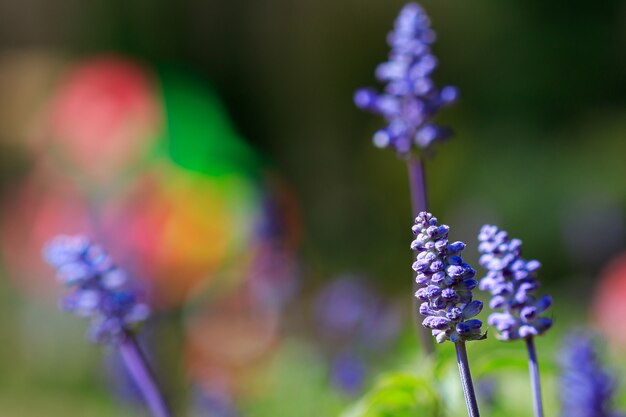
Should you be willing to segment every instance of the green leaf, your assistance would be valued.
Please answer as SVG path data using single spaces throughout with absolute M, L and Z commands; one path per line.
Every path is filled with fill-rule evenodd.
M 440 414 L 441 404 L 441 399 L 430 379 L 405 372 L 385 374 L 370 392 L 342 415 L 342 417 L 412 417 L 416 415 L 436 416 Z
M 166 69 L 159 72 L 164 105 L 165 125 L 163 130 L 162 149 L 175 163 L 187 169 L 215 176 L 246 172 L 251 174 L 256 171 L 260 162 L 254 151 L 240 136 L 229 119 L 224 107 L 208 84 L 187 74 L 177 71 Z

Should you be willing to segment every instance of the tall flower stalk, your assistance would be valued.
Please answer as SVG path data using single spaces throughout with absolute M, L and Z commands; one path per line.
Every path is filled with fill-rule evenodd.
M 455 87 L 447 86 L 438 91 L 430 76 L 437 66 L 438 61 L 430 49 L 436 38 L 434 31 L 430 28 L 430 19 L 417 3 L 408 3 L 401 11 L 395 22 L 394 29 L 388 34 L 388 43 L 391 48 L 388 61 L 379 65 L 376 70 L 376 78 L 385 84 L 384 92 L 379 93 L 369 88 L 358 89 L 353 98 L 357 107 L 384 117 L 389 124 L 375 133 L 373 140 L 376 147 L 393 149 L 407 163 L 413 217 L 417 217 L 419 213 L 428 209 L 427 200 L 427 191 L 424 166 L 425 156 L 431 153 L 432 145 L 451 136 L 451 130 L 435 124 L 431 121 L 440 108 L 455 102 L 459 93 Z M 421 335 L 423 347 L 430 354 L 433 350 L 432 341 L 427 333 L 422 330 Z
M 498 310 L 489 316 L 488 323 L 499 331 L 498 339 L 505 341 L 525 339 L 529 358 L 529 371 L 533 396 L 534 412 L 536 417 L 543 417 L 543 410 L 538 363 L 534 339 L 552 327 L 552 319 L 540 315 L 552 305 L 551 296 L 536 297 L 540 285 L 535 275 L 541 265 L 537 260 L 527 261 L 521 257 L 522 242 L 518 239 L 509 239 L 507 232 L 503 231 L 492 225 L 484 225 L 479 234 L 479 251 L 481 255 L 479 262 L 487 271 L 487 275 L 480 280 L 480 289 L 491 292 L 490 308 Z
M 118 348 L 126 368 L 140 391 L 147 406 L 154 417 L 170 417 L 170 413 L 157 385 L 153 374 L 135 338 L 134 333 L 138 326 L 150 316 L 150 308 L 145 304 L 140 302 L 125 273 L 114 265 L 111 259 L 100 246 L 94 244 L 82 236 L 58 236 L 46 244 L 43 250 L 44 259 L 56 269 L 59 281 L 73 290 L 61 300 L 61 308 L 82 317 L 91 318 L 88 334 L 93 343 L 112 344 Z
M 421 302 L 419 311 L 425 317 L 422 323 L 425 329 L 429 329 L 439 344 L 449 340 L 455 344 L 458 365 L 465 399 L 470 417 L 479 417 L 479 412 L 469 366 L 465 343 L 468 341 L 485 339 L 486 335 L 481 330 L 482 322 L 474 317 L 480 313 L 484 304 L 478 300 L 473 300 L 473 290 L 478 284 L 474 278 L 476 271 L 462 259 L 461 254 L 466 245 L 461 242 L 448 243 L 449 226 L 445 225 L 438 225 L 438 220 L 429 212 L 420 212 L 412 229 L 415 236 L 410 248 L 418 253 L 412 267 L 417 274 L 416 281 L 419 287 L 415 295 Z

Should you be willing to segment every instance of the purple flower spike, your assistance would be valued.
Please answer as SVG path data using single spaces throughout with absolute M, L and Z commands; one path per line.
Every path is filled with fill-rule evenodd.
M 493 297 L 489 307 L 503 311 L 492 313 L 487 321 L 498 330 L 500 339 L 506 341 L 526 338 L 541 335 L 552 326 L 552 319 L 540 316 L 552 305 L 552 299 L 548 295 L 537 298 L 536 294 L 539 287 L 539 283 L 536 277 L 536 273 L 540 266 L 539 262 L 535 260 L 527 261 L 521 258 L 521 250 L 522 242 L 518 239 L 509 239 L 508 234 L 492 225 L 484 225 L 478 236 L 481 255 L 479 262 L 487 271 L 487 275 L 480 280 L 480 289 L 491 293 Z
M 458 91 L 455 87 L 447 86 L 438 91 L 430 77 L 439 62 L 429 49 L 436 37 L 430 26 L 430 20 L 421 7 L 415 3 L 409 3 L 402 9 L 388 38 L 388 43 L 391 48 L 388 61 L 379 65 L 376 71 L 376 78 L 386 84 L 384 92 L 379 93 L 370 88 L 358 89 L 353 97 L 357 107 L 383 116 L 389 125 L 374 134 L 374 145 L 383 148 L 393 148 L 400 154 L 407 154 L 414 148 L 424 150 L 430 148 L 432 144 L 450 137 L 452 133 L 450 129 L 433 124 L 431 120 L 441 108 L 455 102 L 458 97 Z
M 559 355 L 562 371 L 560 379 L 561 417 L 624 417 L 624 414 L 616 412 L 612 409 L 612 402 L 615 391 L 615 378 L 603 368 L 597 352 L 594 346 L 592 335 L 581 332 L 576 332 L 567 336 L 560 355 Z
M 472 318 L 482 311 L 483 303 L 473 299 L 472 289 L 476 286 L 475 271 L 459 256 L 465 246 L 462 242 L 448 243 L 449 227 L 445 225 L 437 226 L 437 220 L 431 213 L 421 212 L 416 219 L 412 230 L 416 237 L 410 247 L 418 253 L 413 268 L 417 273 L 416 281 L 420 287 L 416 293 L 416 297 L 423 302 L 420 307 L 420 313 L 426 317 L 422 323 L 424 327 L 431 329 L 438 343 L 442 343 L 447 340 L 454 342 L 461 342 L 484 339 L 486 335 L 481 332 L 482 321 Z
M 101 247 L 91 242 L 85 236 L 58 236 L 45 245 L 43 251 L 44 259 L 57 270 L 57 278 L 68 287 L 74 290 L 60 301 L 61 308 L 82 317 L 92 318 L 89 334 L 91 340 L 96 343 L 104 343 L 116 341 L 126 333 L 130 332 L 150 316 L 150 310 L 147 305 L 139 301 L 137 295 L 130 286 L 126 274 L 114 265 L 110 258 Z

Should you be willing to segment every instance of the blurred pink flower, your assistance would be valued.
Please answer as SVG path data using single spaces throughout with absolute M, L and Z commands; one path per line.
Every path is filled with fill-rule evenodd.
M 58 88 L 52 99 L 42 134 L 49 139 L 53 148 L 55 157 L 59 158 L 61 163 L 69 163 L 70 168 L 98 182 L 105 182 L 116 178 L 140 158 L 145 151 L 150 139 L 155 139 L 161 128 L 161 112 L 159 99 L 155 90 L 155 84 L 149 72 L 131 61 L 116 57 L 100 57 L 82 63 L 68 73 Z
M 626 347 L 626 316 L 626 273 L 626 252 L 611 260 L 602 273 L 593 299 L 592 308 L 592 314 L 594 322 L 600 329 L 611 343 L 622 348 Z

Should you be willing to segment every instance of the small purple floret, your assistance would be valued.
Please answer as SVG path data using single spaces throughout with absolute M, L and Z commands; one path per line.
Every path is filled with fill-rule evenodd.
M 420 212 L 412 229 L 416 237 L 410 247 L 418 253 L 413 268 L 417 273 L 416 281 L 420 287 L 416 293 L 416 297 L 421 300 L 420 313 L 426 317 L 422 323 L 424 327 L 431 329 L 439 344 L 447 340 L 454 342 L 485 339 L 485 335 L 481 331 L 482 321 L 473 318 L 482 311 L 483 303 L 473 299 L 472 289 L 476 286 L 476 281 L 472 278 L 476 272 L 459 256 L 465 246 L 462 242 L 448 243 L 449 226 L 437 226 L 437 219 L 427 212 Z
M 91 340 L 97 343 L 104 343 L 116 340 L 132 330 L 151 315 L 149 307 L 138 299 L 137 293 L 130 286 L 128 278 L 125 273 L 114 265 L 111 259 L 102 248 L 83 236 L 58 236 L 47 243 L 43 249 L 43 258 L 57 270 L 57 278 L 66 286 L 74 290 L 60 300 L 61 308 L 82 317 L 92 318 L 89 334 Z
M 441 108 L 451 104 L 458 99 L 458 90 L 452 86 L 446 86 L 438 91 L 431 78 L 431 74 L 436 68 L 438 63 L 430 48 L 436 37 L 430 26 L 430 20 L 421 7 L 415 3 L 409 3 L 401 11 L 395 22 L 394 28 L 387 38 L 391 49 L 388 61 L 380 64 L 376 70 L 376 78 L 386 84 L 383 94 L 369 88 L 358 89 L 354 96 L 354 101 L 357 107 L 383 116 L 388 121 L 388 126 L 376 132 L 373 141 L 377 147 L 394 149 L 400 154 L 406 154 L 415 148 L 424 150 L 430 148 L 433 143 L 446 139 L 453 134 L 449 128 L 438 126 L 430 121 Z
M 482 254 L 479 260 L 480 264 L 487 270 L 487 274 L 480 280 L 480 289 L 491 293 L 493 297 L 489 304 L 492 309 L 503 311 L 493 313 L 489 316 L 488 323 L 497 329 L 501 340 L 513 340 L 541 335 L 552 326 L 552 319 L 540 316 L 552 305 L 552 299 L 548 296 L 537 297 L 536 293 L 539 288 L 539 283 L 536 277 L 536 273 L 540 266 L 539 262 L 535 260 L 526 261 L 521 256 L 522 242 L 518 239 L 509 239 L 508 234 L 492 225 L 484 225 L 479 234 L 479 250 Z

